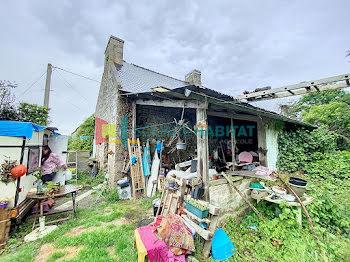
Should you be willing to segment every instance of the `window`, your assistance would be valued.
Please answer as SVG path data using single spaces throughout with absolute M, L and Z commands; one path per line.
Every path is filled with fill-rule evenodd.
M 28 159 L 27 170 L 28 168 L 27 174 L 30 174 L 36 171 L 36 170 L 39 166 L 40 160 L 40 149 L 38 148 L 29 148 L 28 153 Z
M 45 134 L 43 136 L 43 146 L 47 146 L 48 144 L 48 136 L 49 135 Z

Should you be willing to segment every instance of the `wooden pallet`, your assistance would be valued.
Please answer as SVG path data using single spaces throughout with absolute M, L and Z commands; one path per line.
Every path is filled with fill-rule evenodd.
M 6 245 L 9 237 L 8 238 L 11 223 L 10 220 L 10 216 L 11 210 L 8 208 L 0 208 L 0 250 L 5 248 Z
M 133 140 L 128 140 L 128 146 L 130 162 L 131 164 L 131 159 L 135 156 L 137 160 L 136 159 L 136 163 L 130 165 L 131 176 L 132 182 L 133 198 L 135 198 L 144 194 L 145 192 L 145 183 L 143 171 L 141 147 L 139 139 L 138 138 L 136 143 L 135 144 Z

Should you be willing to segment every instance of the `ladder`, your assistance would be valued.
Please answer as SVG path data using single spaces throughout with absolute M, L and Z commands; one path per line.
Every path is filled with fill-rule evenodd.
M 72 179 L 70 181 L 74 180 L 76 185 L 77 184 L 78 172 L 78 151 L 68 151 L 67 154 L 66 164 L 68 169 L 74 169 L 74 173 L 72 170 Z M 70 161 L 72 160 L 70 156 L 72 156 L 72 157 L 74 161 Z
M 133 196 L 134 200 L 135 199 L 139 196 L 145 194 L 145 182 L 143 173 L 142 158 L 141 150 L 141 146 L 139 138 L 138 138 L 136 142 L 128 139 L 128 146 L 130 162 L 130 166 L 132 182 Z M 135 160 L 134 162 L 132 161 Z
M 336 76 L 325 78 L 317 80 L 301 82 L 302 83 L 271 89 L 265 88 L 261 88 L 261 91 L 258 89 L 247 94 L 240 95 L 233 97 L 235 99 L 248 102 L 266 100 L 287 97 L 297 95 L 301 95 L 306 94 L 312 92 L 318 92 L 327 90 L 331 90 L 343 88 L 350 87 L 350 74 L 344 74 Z

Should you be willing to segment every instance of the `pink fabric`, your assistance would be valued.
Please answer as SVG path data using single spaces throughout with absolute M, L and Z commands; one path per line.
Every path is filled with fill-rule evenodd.
M 252 163 L 253 161 L 253 157 L 251 153 L 244 151 L 245 152 L 241 152 L 238 157 L 239 158 L 239 162 L 242 163 Z
M 137 229 L 141 239 L 147 251 L 149 261 L 152 262 L 185 262 L 185 257 L 184 255 L 176 256 L 171 252 L 164 241 L 158 239 L 154 233 L 153 234 L 152 226 L 148 225 L 150 226 L 147 226 L 141 227 Z
M 41 167 L 42 171 L 42 175 L 51 174 L 56 169 L 57 169 L 61 168 L 64 164 L 62 160 L 61 160 L 57 154 L 53 153 L 50 154 L 50 155 L 42 165 Z
M 252 170 L 254 171 L 256 175 L 267 176 L 269 176 L 273 174 L 274 172 L 274 171 L 269 169 L 269 168 L 263 166 L 259 166 L 254 169 Z

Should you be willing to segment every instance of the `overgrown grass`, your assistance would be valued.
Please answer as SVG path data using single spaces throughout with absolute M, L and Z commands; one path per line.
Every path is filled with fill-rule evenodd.
M 237 249 L 236 254 L 229 261 L 289 261 L 293 262 L 316 261 L 323 261 L 321 252 L 311 232 L 305 216 L 303 214 L 303 225 L 301 226 L 295 222 L 296 210 L 283 204 L 279 206 L 270 203 L 260 202 L 257 206 L 258 210 L 269 220 L 266 223 L 262 222 L 255 213 L 251 213 L 244 217 L 240 223 L 232 219 L 227 222 L 224 229 L 228 234 Z M 343 203 L 349 201 L 349 195 L 343 196 L 342 201 L 336 201 L 334 197 L 335 193 L 331 190 L 332 186 L 321 183 L 322 187 L 318 183 L 309 182 L 311 191 L 307 192 L 315 197 L 314 203 L 307 207 L 313 220 L 318 237 L 321 241 L 321 244 L 327 255 L 328 261 L 350 261 L 350 237 L 349 211 Z M 348 181 L 343 181 L 343 183 L 338 185 L 336 190 L 341 191 L 346 189 L 348 185 Z M 283 240 L 278 248 L 272 245 L 273 239 Z M 256 226 L 257 229 L 253 231 L 249 230 L 249 226 Z
M 140 200 L 138 201 L 124 201 L 102 204 L 93 209 L 78 210 L 77 219 L 70 220 L 62 224 L 54 231 L 42 239 L 29 243 L 25 243 L 21 240 L 13 238 L 10 240 L 6 249 L 0 257 L 0 262 L 11 262 L 15 261 L 24 262 L 33 261 L 42 244 L 49 243 L 53 243 L 55 248 L 59 250 L 52 254 L 48 261 L 52 262 L 64 257 L 67 253 L 59 249 L 71 246 L 85 246 L 74 258 L 69 260 L 63 259 L 63 261 L 85 261 L 90 262 L 101 261 L 122 261 L 131 262 L 137 261 L 137 252 L 133 245 L 133 237 L 135 226 L 131 224 L 127 225 L 116 226 L 112 224 L 102 227 L 102 223 L 110 222 L 123 216 L 129 210 L 136 207 L 141 212 L 143 212 L 144 201 Z M 81 225 L 83 228 L 98 227 L 97 230 L 84 232 L 79 235 L 73 236 L 65 235 L 66 232 Z M 113 246 L 116 258 L 112 257 L 106 249 Z M 22 227 L 21 236 L 25 235 L 30 229 Z
M 85 172 L 78 172 L 78 183 L 79 185 L 83 185 L 85 187 L 93 187 L 103 183 L 105 176 L 101 171 L 98 173 L 96 177 L 92 177 L 88 172 L 84 171 Z

